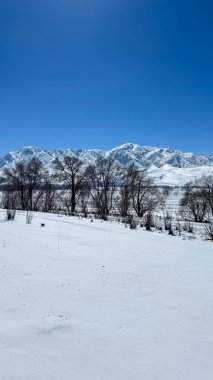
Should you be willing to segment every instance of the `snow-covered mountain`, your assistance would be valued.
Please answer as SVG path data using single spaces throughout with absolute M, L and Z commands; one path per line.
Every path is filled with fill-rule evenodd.
M 62 157 L 66 155 L 74 155 L 82 159 L 85 164 L 94 163 L 97 157 L 112 157 L 123 166 L 135 162 L 140 168 L 147 169 L 149 173 L 155 180 L 158 184 L 169 185 L 181 185 L 191 179 L 201 176 L 202 174 L 213 175 L 213 155 L 209 156 L 205 156 L 192 153 L 185 153 L 172 149 L 155 147 L 141 146 L 134 144 L 128 143 L 115 148 L 109 151 L 104 151 L 95 149 L 89 150 L 66 149 L 62 150 L 57 149 L 53 150 L 46 150 L 36 147 L 31 146 L 15 151 L 8 153 L 7 155 L 0 159 L 0 170 L 9 165 L 13 165 L 16 161 L 26 159 L 30 157 L 37 156 L 46 166 L 51 166 L 53 160 L 57 157 Z

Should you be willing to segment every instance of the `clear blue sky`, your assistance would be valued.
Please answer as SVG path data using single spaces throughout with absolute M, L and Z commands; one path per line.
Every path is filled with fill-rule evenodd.
M 34 145 L 46 148 L 64 147 L 109 149 L 126 142 L 133 142 L 141 145 L 164 146 L 213 155 L 213 1 L 204 0 L 56 0 L 8 0 L 0 3 L 0 155 L 27 145 Z

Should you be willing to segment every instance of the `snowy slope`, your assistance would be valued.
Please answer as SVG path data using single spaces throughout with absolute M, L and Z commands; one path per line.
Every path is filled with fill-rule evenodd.
M 213 166 L 199 166 L 183 168 L 175 168 L 170 165 L 167 165 L 167 164 L 160 168 L 156 168 L 153 164 L 148 170 L 148 173 L 155 181 L 158 185 L 167 186 L 182 186 L 187 182 L 192 181 L 196 179 L 201 177 L 203 175 L 208 175 L 206 176 L 212 175 L 213 177 Z
M 26 147 L 18 151 L 10 152 L 4 157 L 0 159 L 0 171 L 7 165 L 13 165 L 16 161 L 35 156 L 39 158 L 45 165 L 51 167 L 52 161 L 57 157 L 62 157 L 65 155 L 75 155 L 82 159 L 86 165 L 95 162 L 95 159 L 99 157 L 112 157 L 121 165 L 127 165 L 134 162 L 136 164 L 141 168 L 149 170 L 150 175 L 154 177 L 157 184 L 176 185 L 181 185 L 187 181 L 198 177 L 203 174 L 213 174 L 213 155 L 207 157 L 191 153 L 186 153 L 166 148 L 144 147 L 134 144 L 125 144 L 107 152 L 99 150 L 77 150 L 71 149 L 47 151 L 36 147 Z
M 213 365 L 212 361 L 213 353 L 212 317 L 213 313 L 213 281 L 212 270 L 213 266 L 212 243 L 197 241 L 187 241 L 161 234 L 126 229 L 121 225 L 63 217 L 45 214 L 35 214 L 32 225 L 25 225 L 25 214 L 20 212 L 15 222 L 2 222 L 0 240 L 1 295 L 0 312 L 0 380 L 95 380 L 205 380 L 212 380 Z M 45 222 L 46 228 L 40 228 L 40 222 Z

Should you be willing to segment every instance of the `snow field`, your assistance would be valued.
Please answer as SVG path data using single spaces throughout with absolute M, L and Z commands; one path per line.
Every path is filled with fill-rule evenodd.
M 18 212 L 14 222 L 3 222 L 4 210 L 0 215 L 0 260 L 1 282 L 0 325 L 0 380 L 131 380 L 212 380 L 213 336 L 213 244 L 199 240 L 189 241 L 176 237 L 139 230 L 130 230 L 119 224 L 89 220 L 39 213 L 35 214 L 31 225 L 25 224 L 25 212 Z M 40 227 L 41 223 L 45 223 L 45 228 Z

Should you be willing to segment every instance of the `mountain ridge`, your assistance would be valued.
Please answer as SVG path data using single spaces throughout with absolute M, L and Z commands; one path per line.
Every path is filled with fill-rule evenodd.
M 191 174 L 186 174 L 192 172 L 193 172 L 193 179 L 199 176 L 199 174 L 213 174 L 213 155 L 207 156 L 190 152 L 181 152 L 183 151 L 167 148 L 146 146 L 142 146 L 132 143 L 126 143 L 107 151 L 96 149 L 74 149 L 70 148 L 64 149 L 55 149 L 49 150 L 33 146 L 27 146 L 15 151 L 10 152 L 0 159 L 0 171 L 4 170 L 4 167 L 13 165 L 17 161 L 29 158 L 30 157 L 38 157 L 44 164 L 51 168 L 52 161 L 57 157 L 62 158 L 66 155 L 74 155 L 82 159 L 85 165 L 93 163 L 98 157 L 113 158 L 120 164 L 125 166 L 134 163 L 142 169 L 147 169 L 157 182 L 164 183 L 165 176 L 167 176 L 173 173 L 174 180 L 174 184 L 184 183 L 188 177 L 191 178 Z M 169 178 L 165 184 L 172 181 Z

